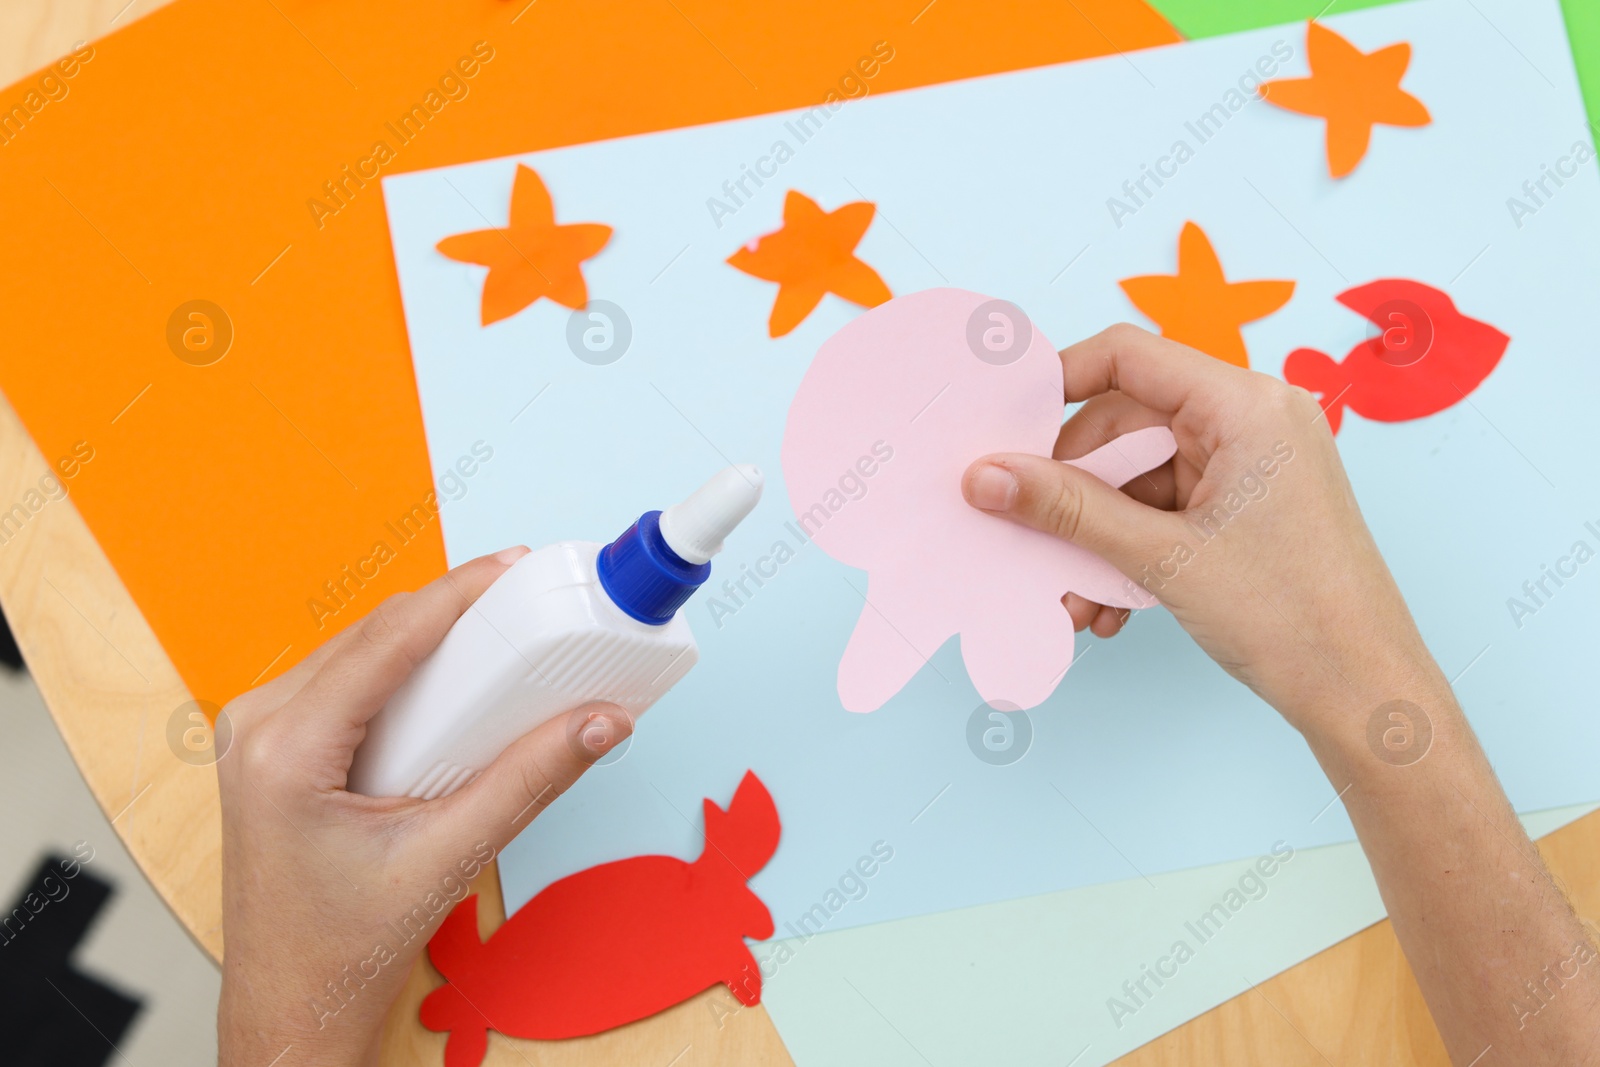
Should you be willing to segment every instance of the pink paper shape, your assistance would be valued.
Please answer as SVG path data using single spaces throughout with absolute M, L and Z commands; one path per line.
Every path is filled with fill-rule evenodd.
M 838 691 L 846 710 L 870 713 L 896 695 L 951 636 L 960 634 L 962 657 L 976 690 L 991 706 L 1011 710 L 1038 706 L 1053 692 L 1073 660 L 1074 630 L 1061 598 L 1070 591 L 1102 604 L 1126 608 L 1152 607 L 1156 600 L 1090 551 L 971 508 L 961 496 L 962 473 L 972 461 L 993 451 L 1050 455 L 1064 416 L 1063 377 L 1058 354 L 1039 329 L 1026 322 L 1011 324 L 1018 337 L 1032 337 L 1021 357 L 1003 364 L 982 359 L 968 342 L 969 322 L 978 316 L 980 337 L 995 303 L 981 294 L 946 287 L 901 296 L 857 317 L 821 346 L 790 407 L 780 459 L 796 521 L 830 557 L 868 572 L 863 610 L 839 664 Z M 1115 486 L 1167 462 L 1177 449 L 1169 428 L 1156 427 L 1128 433 L 1072 463 Z

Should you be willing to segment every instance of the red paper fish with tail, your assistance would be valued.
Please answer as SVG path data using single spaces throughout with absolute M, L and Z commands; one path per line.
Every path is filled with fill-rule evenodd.
M 590 1035 L 638 1020 L 679 1003 L 721 982 L 746 1006 L 760 1002 L 761 972 L 743 938 L 767 939 L 775 932 L 769 909 L 745 884 L 774 855 L 780 836 L 779 816 L 770 794 L 754 773 L 746 772 L 726 812 L 708 799 L 704 800 L 705 848 L 693 863 L 661 855 L 640 856 L 595 866 L 554 882 L 517 911 L 484 942 L 478 936 L 477 896 L 468 897 L 449 915 L 429 943 L 429 957 L 448 982 L 424 998 L 419 1018 L 431 1031 L 449 1031 L 445 1067 L 477 1067 L 486 1054 L 489 1028 L 519 1038 L 552 1040 Z
M 1285 380 L 1319 395 L 1331 430 L 1337 434 L 1345 408 L 1375 421 L 1396 422 L 1430 416 L 1463 400 L 1495 369 L 1511 339 L 1493 326 L 1461 314 L 1445 292 L 1408 279 L 1382 279 L 1343 292 L 1337 300 L 1374 323 L 1380 333 L 1353 347 L 1341 363 L 1318 351 L 1302 347 L 1289 354 L 1282 369 Z

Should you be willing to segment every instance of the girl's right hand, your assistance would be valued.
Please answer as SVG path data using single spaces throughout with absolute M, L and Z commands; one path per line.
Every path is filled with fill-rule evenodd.
M 1320 406 L 1308 392 L 1261 373 L 1241 369 L 1129 325 L 1118 325 L 1062 351 L 1066 402 L 1084 402 L 1061 430 L 1053 459 L 1021 454 L 987 455 L 967 470 L 962 488 L 971 505 L 1072 541 L 1101 555 L 1163 603 L 1212 658 L 1304 730 L 1335 726 L 1407 691 L 1437 683 L 1438 671 L 1363 520 Z M 1126 432 L 1157 425 L 1170 426 L 1179 450 L 1171 462 L 1119 491 L 1061 460 L 1081 457 Z M 1079 625 L 1107 637 L 1121 628 L 1127 613 L 1072 597 L 1067 604 Z

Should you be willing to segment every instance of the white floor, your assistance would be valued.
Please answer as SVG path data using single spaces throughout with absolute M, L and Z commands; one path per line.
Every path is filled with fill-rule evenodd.
M 88 841 L 95 850 L 89 870 L 115 885 L 114 893 L 75 955 L 77 968 L 144 1000 L 144 1007 L 108 1062 L 136 1067 L 183 1067 L 216 1064 L 215 1014 L 220 985 L 219 971 L 194 943 L 145 880 L 89 792 L 29 677 L 0 670 L 0 821 L 0 905 L 13 901 L 47 849 L 68 856 L 77 841 Z

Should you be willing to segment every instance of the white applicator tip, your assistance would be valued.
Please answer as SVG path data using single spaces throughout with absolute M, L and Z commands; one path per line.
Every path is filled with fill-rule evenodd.
M 753 509 L 759 501 L 764 484 L 764 476 L 758 467 L 746 464 L 727 467 L 719 472 L 682 502 L 662 512 L 659 523 L 660 531 L 669 548 L 688 564 L 697 565 L 706 563 L 723 548 L 723 540 Z

